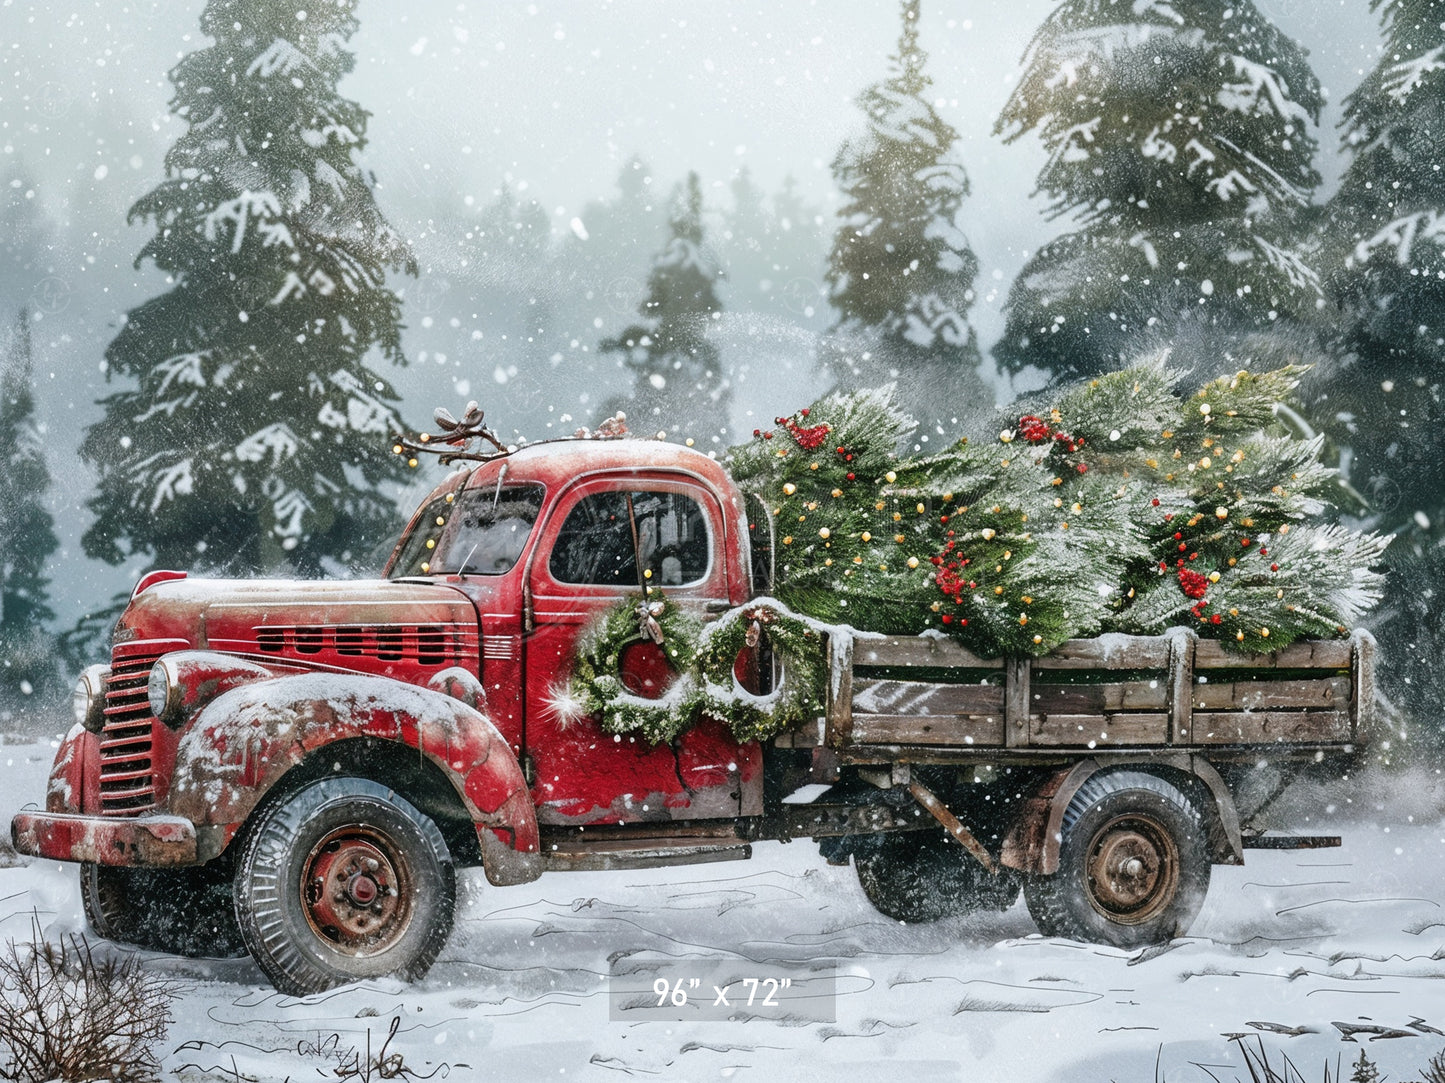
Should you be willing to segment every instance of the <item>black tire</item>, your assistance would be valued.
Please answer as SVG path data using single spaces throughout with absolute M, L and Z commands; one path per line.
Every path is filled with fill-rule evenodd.
M 102 938 L 185 957 L 236 958 L 247 952 L 233 911 L 231 868 L 223 859 L 205 865 L 175 869 L 126 868 L 83 864 L 80 870 L 81 894 L 87 918 L 93 930 Z
M 1128 948 L 1166 942 L 1186 933 L 1202 906 L 1210 881 L 1211 865 L 1201 813 L 1182 791 L 1159 777 L 1144 772 L 1124 771 L 1091 777 L 1073 797 L 1063 816 L 1059 871 L 1053 875 L 1027 877 L 1023 891 L 1031 914 L 1043 934 Z
M 888 917 L 908 923 L 926 923 L 983 909 L 1007 910 L 1018 898 L 1019 880 L 1015 872 L 1001 867 L 997 875 L 989 873 L 956 841 L 940 830 L 902 833 L 882 836 L 877 845 L 855 853 L 854 861 L 860 884 L 873 907 Z
M 414 980 L 424 976 L 448 938 L 454 918 L 455 874 L 451 856 L 437 825 L 394 791 L 368 779 L 340 776 L 313 782 L 260 811 L 248 829 L 235 877 L 236 914 L 247 948 L 279 991 L 302 996 L 356 980 L 385 976 Z

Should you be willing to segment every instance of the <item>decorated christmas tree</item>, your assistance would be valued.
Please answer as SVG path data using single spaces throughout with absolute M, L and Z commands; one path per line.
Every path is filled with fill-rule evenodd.
M 1215 0 L 1186 4 L 1064 0 L 1043 23 L 1024 55 L 1022 76 L 994 128 L 1008 142 L 1035 132 L 1049 153 L 1037 182 L 1052 214 L 1076 226 L 1036 251 L 1009 292 L 1007 328 L 994 353 L 1010 371 L 1034 365 L 1060 381 L 1109 370 L 1151 336 L 1161 342 L 1203 340 L 1200 364 L 1219 356 L 1246 333 L 1311 317 L 1322 295 L 1298 224 L 1320 179 L 1313 163 L 1322 93 L 1301 46 L 1282 33 L 1250 0 Z
M 1379 598 L 1379 577 L 1373 570 L 1387 540 L 1319 522 L 1336 478 L 1319 460 L 1321 440 L 1298 440 L 1274 425 L 1275 408 L 1298 384 L 1296 370 L 1222 377 L 1184 399 L 1172 389 L 1180 377 L 1160 358 L 1088 382 L 1015 415 L 996 441 L 966 441 L 933 456 L 899 456 L 893 452 L 912 427 L 891 404 L 889 389 L 830 396 L 763 432 L 734 453 L 734 476 L 766 501 L 774 518 L 778 599 L 802 613 L 869 631 L 902 634 L 937 628 L 983 654 L 1045 652 L 1066 639 L 1112 629 L 1153 635 L 1180 624 L 1245 651 L 1274 650 L 1301 636 L 1341 635 Z
M 87 432 L 81 453 L 100 473 L 99 491 L 89 504 L 97 518 L 82 538 L 87 554 L 115 563 L 135 554 L 172 568 L 223 567 L 235 574 L 280 567 L 313 574 L 327 561 L 358 555 L 397 519 L 393 502 L 378 487 L 406 470 L 389 452 L 397 395 L 366 363 L 370 350 L 400 364 L 400 302 L 384 279 L 389 270 L 415 271 L 408 248 L 379 212 L 371 180 L 354 159 L 365 144 L 367 112 L 337 93 L 337 83 L 354 65 L 345 43 L 358 27 L 351 0 L 305 9 L 269 0 L 210 0 L 200 24 L 215 43 L 188 55 L 172 71 L 175 113 L 190 125 L 166 156 L 167 179 L 132 207 L 131 219 L 152 222 L 157 232 L 139 253 L 165 273 L 171 289 L 131 311 L 105 353 L 109 373 L 131 385 L 104 400 L 105 417 Z

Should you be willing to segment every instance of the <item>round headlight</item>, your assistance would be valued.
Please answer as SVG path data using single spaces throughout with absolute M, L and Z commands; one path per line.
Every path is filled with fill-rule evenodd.
M 172 724 L 177 709 L 180 705 L 180 688 L 172 667 L 166 659 L 162 658 L 153 665 L 147 681 L 147 694 L 149 706 L 154 717 L 168 724 Z
M 86 668 L 79 677 L 72 695 L 72 707 L 75 720 L 91 732 L 99 732 L 104 725 L 105 683 L 110 671 L 109 667 L 103 664 L 96 664 Z

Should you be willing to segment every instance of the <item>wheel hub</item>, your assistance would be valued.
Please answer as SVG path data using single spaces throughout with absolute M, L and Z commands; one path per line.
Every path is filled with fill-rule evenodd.
M 1086 868 L 1090 903 L 1111 921 L 1127 924 L 1139 924 L 1147 921 L 1169 905 L 1177 891 L 1179 880 L 1179 860 L 1176 844 L 1163 826 L 1146 817 L 1131 816 L 1118 818 L 1104 825 L 1091 842 Z
M 311 928 L 337 950 L 354 957 L 383 953 L 404 935 L 412 916 L 410 872 L 401 853 L 387 835 L 369 827 L 355 825 L 335 830 L 319 840 L 307 855 L 302 878 L 302 907 Z

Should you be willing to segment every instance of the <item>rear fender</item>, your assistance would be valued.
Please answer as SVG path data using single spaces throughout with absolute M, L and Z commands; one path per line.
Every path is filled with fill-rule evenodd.
M 1089 778 L 1102 771 L 1134 769 L 1159 775 L 1194 798 L 1203 816 L 1211 860 L 1217 864 L 1244 864 L 1239 816 L 1227 786 L 1215 768 L 1202 757 L 1179 754 L 1132 760 L 1121 758 L 1086 759 L 1050 774 L 1023 804 L 1004 839 L 999 860 L 1002 865 L 1028 873 L 1051 875 L 1059 870 L 1063 817 L 1072 799 Z
M 522 883 L 540 874 L 542 864 L 535 813 L 521 769 L 505 740 L 483 714 L 450 695 L 385 678 L 350 674 L 316 673 L 276 677 L 231 688 L 203 707 L 179 740 L 168 809 L 200 826 L 211 825 L 221 837 L 212 848 L 224 849 L 264 796 L 294 769 L 336 742 L 362 737 L 388 741 L 416 750 L 446 778 L 476 829 L 486 875 L 492 883 Z

